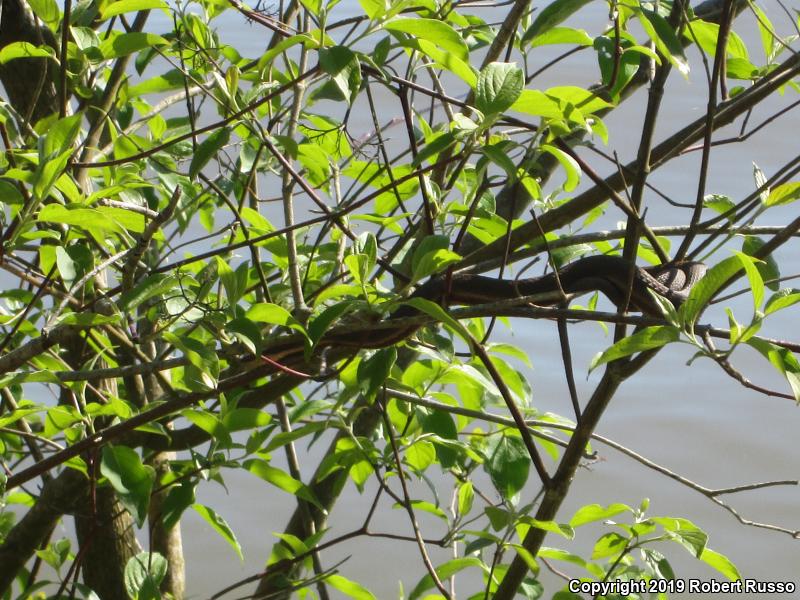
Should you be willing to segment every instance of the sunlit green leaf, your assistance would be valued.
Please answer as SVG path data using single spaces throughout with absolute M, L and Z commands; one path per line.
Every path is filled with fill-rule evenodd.
M 532 24 L 524 34 L 521 41 L 523 44 L 536 39 L 536 37 L 546 33 L 555 27 L 560 24 L 585 5 L 590 0 L 556 0 L 546 5 L 537 15 Z
M 569 155 L 560 149 L 548 144 L 543 144 L 541 150 L 548 152 L 556 158 L 564 169 L 566 173 L 566 180 L 562 188 L 566 191 L 569 192 L 575 189 L 580 181 L 581 172 L 578 163 Z
M 708 548 L 704 548 L 699 558 L 704 562 L 725 576 L 732 581 L 740 580 L 741 576 L 737 568 L 726 556 Z
M 683 47 L 672 28 L 665 18 L 655 11 L 642 8 L 639 13 L 645 18 L 640 18 L 639 20 L 643 27 L 655 44 L 660 53 L 665 56 L 680 73 L 686 77 L 689 72 L 689 65 L 683 51 Z
M 590 366 L 590 371 L 601 365 L 636 353 L 661 347 L 669 343 L 678 341 L 680 337 L 680 331 L 675 326 L 652 326 L 640 330 L 616 343 L 593 359 Z
M 148 592 L 158 593 L 158 589 L 167 572 L 168 564 L 166 559 L 157 552 L 142 552 L 130 558 L 125 566 L 124 573 L 125 588 L 130 598 L 145 598 Z
M 481 560 L 472 557 L 454 559 L 446 562 L 434 569 L 437 575 L 440 580 L 445 580 L 455 574 L 469 567 L 477 567 L 486 572 L 487 568 Z M 422 594 L 434 586 L 434 581 L 429 574 L 424 576 L 414 588 L 409 595 L 409 600 L 417 600 L 422 598 Z
M 567 44 L 581 46 L 591 46 L 593 42 L 592 38 L 585 30 L 566 27 L 554 27 L 545 32 L 537 35 L 531 40 L 530 46 L 534 48 L 539 46 L 559 44 Z
M 200 504 L 195 504 L 191 507 L 232 547 L 241 560 L 244 560 L 241 547 L 233 531 L 224 519 L 215 511 L 210 507 Z
M 102 475 L 106 477 L 118 495 L 121 501 L 131 514 L 140 528 L 144 523 L 150 503 L 150 496 L 155 478 L 155 472 L 152 467 L 143 464 L 137 452 L 130 448 L 123 446 L 108 446 L 103 447 L 100 469 Z
M 776 345 L 770 342 L 756 338 L 747 339 L 747 344 L 751 346 L 764 356 L 787 381 L 791 388 L 797 402 L 800 403 L 800 363 L 790 350 Z
M 112 36 L 102 42 L 99 48 L 103 56 L 107 59 L 111 59 L 128 55 L 146 48 L 168 44 L 167 40 L 157 34 L 141 32 L 130 32 Z
M 510 500 L 516 496 L 527 482 L 531 460 L 523 441 L 517 436 L 503 435 L 494 437 L 487 448 L 484 466 L 491 478 L 494 485 L 503 497 Z
M 783 184 L 771 189 L 769 192 L 765 205 L 769 207 L 791 203 L 800 198 L 800 182 L 793 182 Z
M 572 527 L 576 527 L 597 521 L 607 519 L 623 512 L 633 512 L 629 506 L 619 503 L 615 503 L 604 507 L 598 504 L 590 504 L 582 507 L 575 512 L 569 523 Z
M 106 5 L 101 11 L 101 16 L 103 20 L 125 13 L 153 9 L 168 9 L 167 4 L 162 0 L 119 0 Z
M 524 74 L 515 64 L 509 63 L 493 62 L 482 69 L 478 78 L 475 97 L 476 107 L 487 116 L 502 113 L 513 105 L 519 97 L 524 86 Z
M 443 49 L 453 54 L 462 61 L 467 61 L 469 54 L 468 47 L 458 32 L 445 22 L 438 20 L 423 18 L 398 18 L 384 24 L 385 29 L 394 32 L 406 33 L 418 38 L 432 42 Z
M 3 47 L 0 51 L 0 64 L 4 64 L 12 60 L 22 58 L 33 58 L 38 57 L 51 58 L 55 58 L 55 52 L 48 46 L 37 46 L 28 42 L 13 42 Z
M 290 475 L 286 472 L 271 465 L 264 460 L 260 459 L 252 459 L 244 462 L 243 467 L 253 474 L 284 491 L 310 503 L 314 505 L 324 512 L 325 508 L 320 503 L 310 488 Z
M 680 307 L 679 314 L 686 325 L 692 326 L 708 303 L 722 286 L 733 276 L 742 269 L 742 263 L 736 256 L 725 259 L 708 270 L 704 276 L 693 286 L 687 299 Z
M 334 588 L 348 597 L 358 600 L 375 600 L 376 598 L 369 590 L 357 582 L 348 579 L 340 575 L 334 574 L 325 578 L 324 582 Z

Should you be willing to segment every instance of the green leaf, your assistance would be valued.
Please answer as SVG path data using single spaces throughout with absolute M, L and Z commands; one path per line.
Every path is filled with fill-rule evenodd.
M 558 148 L 547 144 L 542 144 L 541 149 L 553 155 L 559 162 L 566 172 L 566 180 L 563 186 L 564 191 L 569 192 L 575 189 L 580 181 L 581 172 L 578 163 L 569 155 Z
M 143 464 L 137 452 L 130 448 L 123 446 L 109 446 L 103 448 L 100 468 L 102 475 L 106 477 L 118 495 L 122 503 L 128 510 L 139 527 L 143 525 L 147 517 L 151 491 L 156 476 L 155 471 L 152 467 Z
M 704 551 L 708 537 L 706 533 L 688 520 L 683 518 L 663 517 L 652 517 L 650 520 L 661 525 L 670 537 L 681 545 L 695 557 L 699 558 Z
M 765 206 L 769 207 L 791 203 L 800 198 L 800 182 L 790 182 L 778 186 L 770 190 L 765 203 Z
M 484 145 L 480 149 L 481 152 L 497 165 L 501 167 L 505 171 L 506 175 L 509 179 L 516 179 L 517 175 L 517 167 L 512 160 L 504 150 L 503 148 L 506 144 L 492 144 L 488 145 Z
M 704 548 L 700 557 L 701 560 L 719 572 L 726 576 L 729 580 L 733 581 L 740 580 L 741 576 L 737 568 L 726 556 L 708 548 Z
M 691 42 L 697 41 L 698 45 L 711 57 L 715 57 L 720 25 L 696 19 L 689 23 L 687 29 L 684 33 L 684 37 Z M 746 46 L 742 39 L 733 31 L 729 31 L 726 53 L 731 58 L 748 60 L 748 54 Z
M 478 77 L 475 97 L 476 107 L 487 116 L 500 114 L 510 108 L 520 96 L 525 83 L 523 71 L 513 63 L 493 62 L 482 69 Z
M 47 45 L 37 46 L 28 42 L 13 42 L 3 47 L 0 51 L 0 64 L 4 64 L 12 60 L 22 58 L 34 58 L 38 57 L 51 58 L 55 59 L 55 51 Z
M 49 25 L 54 25 L 59 21 L 61 14 L 58 4 L 55 0 L 27 0 L 27 3 L 36 16 Z
M 67 150 L 51 159 L 47 159 L 39 164 L 35 172 L 33 180 L 33 191 L 36 199 L 41 200 L 48 196 L 53 185 L 60 178 L 64 172 L 68 161 L 72 154 L 72 150 Z
M 285 309 L 278 305 L 270 303 L 255 303 L 246 312 L 246 318 L 252 321 L 272 324 L 287 327 L 306 335 L 306 331 L 298 321 Z
M 424 238 L 414 251 L 412 262 L 412 271 L 414 280 L 419 281 L 431 275 L 439 272 L 449 265 L 458 261 L 461 257 L 456 253 L 449 249 L 450 240 L 447 236 L 439 235 L 431 235 Z
M 574 530 L 570 525 L 560 524 L 551 520 L 545 521 L 526 516 L 521 519 L 521 522 L 531 526 L 531 527 L 558 534 L 567 539 L 574 539 Z
M 735 255 L 739 258 L 744 268 L 749 281 L 754 305 L 754 310 L 757 311 L 761 308 L 764 296 L 764 283 L 756 264 L 756 260 L 744 253 L 734 250 Z
M 80 227 L 90 232 L 105 233 L 125 233 L 124 228 L 99 211 L 91 208 L 67 207 L 57 204 L 49 204 L 42 207 L 37 217 L 39 221 L 50 222 Z M 68 156 L 71 151 L 67 151 Z
M 58 318 L 57 323 L 67 325 L 77 325 L 83 327 L 90 327 L 114 323 L 118 323 L 120 319 L 120 315 L 106 315 L 88 312 L 83 312 L 79 313 L 67 313 Z
M 768 315 L 793 305 L 800 302 L 800 290 L 786 288 L 780 290 L 771 296 L 767 301 L 764 311 L 765 315 Z
M 471 481 L 465 481 L 459 485 L 457 494 L 458 500 L 458 514 L 463 517 L 467 515 L 472 509 L 474 498 L 474 489 Z
M 373 398 L 386 381 L 397 358 L 397 349 L 393 346 L 375 351 L 373 355 L 359 363 L 357 370 L 358 381 L 361 388 L 367 398 Z
M 228 432 L 232 432 L 264 427 L 272 421 L 272 417 L 265 411 L 255 408 L 239 407 L 226 412 L 222 418 L 222 422 Z
M 39 412 L 43 409 L 33 408 L 20 408 L 4 414 L 0 418 L 0 427 L 5 428 L 15 423 L 15 422 L 28 416 Z
M 371 19 L 376 19 L 382 16 L 386 13 L 386 5 L 385 0 L 359 0 L 359 3 L 367 16 Z
M 269 442 L 263 450 L 265 452 L 271 452 L 275 449 L 302 438 L 309 435 L 313 435 L 325 430 L 327 424 L 323 422 L 313 422 L 288 432 L 279 433 L 271 438 Z
M 606 507 L 596 504 L 585 505 L 576 511 L 569 523 L 571 527 L 576 527 L 601 520 L 604 520 L 623 512 L 634 512 L 629 506 L 619 503 L 615 503 Z
M 182 480 L 175 485 L 171 486 L 162 507 L 162 514 L 161 516 L 164 528 L 168 531 L 179 522 L 185 510 L 191 506 L 195 501 L 195 491 L 197 483 L 191 480 Z
M 456 464 L 458 457 L 457 453 L 452 446 L 448 445 L 444 440 L 451 440 L 455 443 L 458 439 L 458 431 L 453 418 L 449 413 L 443 410 L 433 410 L 420 420 L 423 430 L 427 433 L 432 433 L 437 436 L 434 440 L 437 457 L 443 468 L 447 469 Z
M 185 82 L 185 76 L 179 69 L 172 69 L 136 85 L 132 86 L 126 91 L 129 98 L 134 98 L 140 96 L 164 92 L 175 89 L 182 88 Z
M 607 108 L 612 107 L 613 105 L 592 92 L 588 90 L 575 86 L 557 86 L 546 90 L 546 95 L 551 98 L 558 100 L 562 107 L 562 113 L 570 105 L 578 109 L 582 115 L 586 115 Z
M 137 598 L 141 600 L 144 598 L 143 591 L 153 590 L 157 591 L 167 572 L 168 564 L 166 559 L 160 554 L 156 552 L 142 552 L 130 558 L 125 566 L 124 573 L 124 582 L 129 598 Z
M 687 299 L 681 306 L 678 312 L 682 322 L 688 327 L 692 327 L 709 302 L 723 285 L 742 268 L 742 263 L 737 256 L 733 256 L 725 259 L 710 269 L 706 273 L 692 288 Z
M 252 459 L 244 462 L 243 466 L 247 470 L 258 477 L 282 490 L 314 505 L 324 513 L 325 509 L 316 497 L 310 488 L 287 473 L 282 470 L 272 466 L 266 461 L 262 459 Z
M 167 4 L 162 0 L 120 0 L 105 6 L 101 11 L 101 19 L 105 20 L 123 13 L 153 9 L 168 9 Z
M 411 298 L 403 302 L 403 305 L 408 305 L 428 315 L 437 321 L 447 325 L 468 344 L 470 343 L 470 334 L 463 326 L 438 304 L 429 300 L 422 298 Z
M 703 206 L 711 209 L 720 214 L 727 214 L 730 221 L 732 217 L 732 211 L 735 207 L 735 204 L 729 196 L 718 194 L 709 194 L 704 197 Z
M 401 46 L 414 49 L 431 58 L 437 66 L 450 71 L 461 79 L 472 88 L 476 87 L 477 78 L 474 70 L 466 60 L 462 60 L 455 54 L 441 48 L 432 42 L 427 40 L 410 37 L 399 41 Z
M 420 510 L 433 515 L 444 521 L 447 521 L 447 515 L 442 509 L 429 502 L 421 500 L 411 500 L 410 504 L 414 510 Z M 395 503 L 392 507 L 396 509 L 403 508 L 403 505 L 399 503 Z
M 194 179 L 205 166 L 228 142 L 230 138 L 230 131 L 226 126 L 213 132 L 198 146 L 196 151 L 193 155 L 189 170 L 189 176 Z
M 162 295 L 169 291 L 174 290 L 178 279 L 174 275 L 158 274 L 154 274 L 146 277 L 141 281 L 132 289 L 121 296 L 118 302 L 118 305 L 121 311 L 126 312 L 132 311 L 140 305 L 150 299 L 154 297 Z
M 314 42 L 308 34 L 299 34 L 288 38 L 284 39 L 262 55 L 258 62 L 258 70 L 262 71 L 269 66 L 276 57 L 280 55 L 288 49 L 298 44 L 303 43 L 310 44 Z
M 678 328 L 673 326 L 652 326 L 641 330 L 619 341 L 603 352 L 599 354 L 591 361 L 590 370 L 593 370 L 600 365 L 640 352 L 661 347 L 665 345 L 679 340 L 680 332 Z
M 165 340 L 174 345 L 177 349 L 181 350 L 192 365 L 205 372 L 215 379 L 219 374 L 219 358 L 214 348 L 207 345 L 203 341 L 184 335 L 179 336 L 171 332 L 164 332 L 163 336 Z
M 330 585 L 347 596 L 359 600 L 376 600 L 376 597 L 368 590 L 360 584 L 337 574 L 326 577 L 324 582 Z
M 489 474 L 496 488 L 505 499 L 512 500 L 524 486 L 528 478 L 530 463 L 530 457 L 522 440 L 518 436 L 503 435 L 493 437 L 486 451 L 486 460 L 483 467 Z
M 594 43 L 592 37 L 584 30 L 565 27 L 555 27 L 543 33 L 535 36 L 531 41 L 531 48 L 547 45 L 563 44 L 567 44 L 575 46 L 590 46 Z
M 790 386 L 797 402 L 800 403 L 800 364 L 795 356 L 787 349 L 757 338 L 750 338 L 746 343 L 755 349 L 765 357 L 782 376 L 786 379 Z
M 405 455 L 406 461 L 410 467 L 418 472 L 423 472 L 436 460 L 436 450 L 432 442 L 424 440 L 417 440 L 405 450 Z
M 587 561 L 583 558 L 561 549 L 557 549 L 546 547 L 542 547 L 538 554 L 539 557 L 562 561 L 577 565 L 581 567 L 596 577 L 602 578 L 605 574 L 604 570 L 598 565 Z
M 769 254 L 765 258 L 761 258 L 755 263 L 758 270 L 767 287 L 776 292 L 780 286 L 779 280 L 781 276 L 779 267 L 773 255 Z M 742 245 L 742 252 L 749 256 L 754 257 L 761 249 L 765 242 L 756 236 L 745 236 Z
M 624 551 L 628 543 L 628 539 L 615 532 L 611 532 L 603 535 L 598 539 L 594 546 L 591 557 L 594 560 L 611 557 L 617 557 Z
M 555 0 L 540 11 L 532 24 L 524 34 L 521 40 L 521 45 L 536 39 L 536 37 L 546 33 L 564 21 L 590 1 L 588 0 Z
M 423 18 L 398 18 L 384 24 L 384 28 L 392 32 L 398 32 L 408 34 L 420 39 L 429 41 L 449 52 L 462 61 L 468 61 L 469 55 L 469 50 L 466 43 L 459 33 L 448 24 L 439 20 Z
M 417 155 L 412 162 L 413 166 L 418 167 L 430 159 L 433 159 L 442 152 L 456 143 L 457 139 L 454 133 L 450 132 L 438 133 L 431 139 L 426 140 L 426 144 L 422 147 Z
M 559 103 L 541 91 L 525 89 L 521 93 L 517 101 L 512 105 L 511 109 L 523 113 L 548 119 L 564 119 L 564 112 Z
M 675 32 L 666 19 L 655 11 L 644 9 L 640 9 L 640 16 L 639 20 L 649 37 L 654 41 L 659 52 L 668 59 L 673 66 L 678 69 L 681 74 L 687 77 L 689 72 L 689 65 L 684 53 L 682 45 L 676 36 Z
M 609 91 L 609 95 L 613 98 L 617 97 L 620 91 L 633 79 L 639 68 L 641 61 L 639 54 L 627 51 L 635 47 L 632 41 L 625 38 L 621 39 L 619 45 L 623 53 L 620 57 L 616 56 L 617 45 L 614 39 L 606 36 L 599 36 L 594 40 L 593 45 L 596 50 L 603 84 L 609 87 L 616 65 L 616 80 L 613 86 Z M 657 62 L 661 61 L 657 58 Z
M 357 305 L 353 300 L 345 300 L 328 307 L 309 323 L 308 330 L 309 337 L 313 344 L 318 343 L 328 329 L 345 314 Z
M 437 575 L 440 580 L 445 580 L 457 573 L 469 567 L 477 567 L 481 569 L 485 572 L 489 572 L 486 566 L 480 559 L 473 557 L 454 559 L 446 562 L 434 569 Z M 409 600 L 417 600 L 422 597 L 422 594 L 434 586 L 434 582 L 430 574 L 426 574 L 418 583 L 414 588 L 409 595 Z
M 243 560 L 243 556 L 240 544 L 238 542 L 234 533 L 225 520 L 210 507 L 195 503 L 192 507 L 234 550 L 241 560 Z
M 348 48 L 344 46 L 334 46 L 330 48 L 324 48 L 319 51 L 319 60 L 320 66 L 324 72 L 331 76 L 331 81 L 341 98 L 351 104 L 357 96 L 362 82 L 361 67 L 357 56 Z
M 771 62 L 775 55 L 776 49 L 779 43 L 774 35 L 775 29 L 768 17 L 759 6 L 753 3 L 749 5 L 755 13 L 761 39 L 763 49 L 767 62 Z
M 168 44 L 167 40 L 161 36 L 153 33 L 137 32 L 130 33 L 122 33 L 118 35 L 112 36 L 102 42 L 99 48 L 104 58 L 109 59 L 116 58 L 134 53 L 146 48 Z

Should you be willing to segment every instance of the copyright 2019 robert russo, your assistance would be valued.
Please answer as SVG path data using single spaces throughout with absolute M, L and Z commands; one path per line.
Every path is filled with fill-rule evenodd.
M 589 594 L 593 597 L 602 596 L 653 593 L 667 593 L 730 594 L 736 593 L 755 594 L 779 594 L 783 593 L 790 594 L 795 592 L 796 584 L 791 581 L 767 581 L 752 579 L 743 579 L 735 581 L 719 580 L 687 579 L 615 580 L 602 582 L 571 579 L 568 585 L 569 592 Z

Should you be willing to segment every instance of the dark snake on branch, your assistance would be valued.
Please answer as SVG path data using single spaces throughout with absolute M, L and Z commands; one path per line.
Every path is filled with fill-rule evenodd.
M 418 287 L 411 297 L 421 298 L 445 305 L 479 305 L 525 297 L 538 306 L 555 306 L 581 294 L 598 291 L 619 307 L 627 307 L 627 312 L 640 312 L 648 316 L 662 317 L 662 311 L 651 292 L 660 295 L 677 308 L 686 300 L 692 288 L 705 274 L 706 266 L 698 262 L 669 263 L 650 267 L 639 267 L 618 256 L 597 255 L 579 259 L 554 272 L 542 276 L 515 280 L 498 279 L 493 277 L 463 273 L 434 277 Z M 420 315 L 416 308 L 406 305 L 395 310 L 379 327 L 357 331 L 355 327 L 347 328 L 337 327 L 326 334 L 318 344 L 317 348 L 382 348 L 409 338 L 421 325 L 403 324 L 401 320 L 395 328 L 388 326 L 392 321 Z M 261 359 L 277 368 L 304 363 L 302 341 L 288 341 L 267 346 Z

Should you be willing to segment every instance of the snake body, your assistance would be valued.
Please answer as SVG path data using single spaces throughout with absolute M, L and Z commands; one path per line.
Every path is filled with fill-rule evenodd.
M 703 263 L 695 262 L 675 263 L 643 268 L 635 265 L 619 256 L 597 255 L 579 259 L 559 270 L 543 276 L 524 279 L 509 280 L 469 274 L 455 274 L 448 280 L 445 276 L 431 279 L 419 288 L 414 295 L 436 301 L 444 299 L 452 304 L 475 305 L 511 299 L 524 296 L 534 296 L 536 304 L 544 306 L 560 304 L 566 297 L 598 290 L 617 306 L 627 306 L 628 310 L 661 317 L 661 312 L 650 291 L 665 297 L 677 308 L 687 297 L 692 287 L 705 274 L 706 268 Z
M 430 279 L 416 289 L 412 296 L 446 304 L 475 305 L 526 297 L 536 304 L 542 306 L 559 305 L 571 297 L 599 290 L 615 304 L 628 310 L 658 317 L 663 314 L 651 291 L 663 296 L 676 307 L 685 301 L 692 287 L 705 274 L 706 266 L 695 261 L 641 268 L 618 256 L 599 255 L 582 258 L 571 263 L 558 271 L 543 276 L 513 280 L 499 279 L 481 275 L 458 273 L 451 276 L 438 276 Z M 421 325 L 399 321 L 396 327 L 388 326 L 395 320 L 418 315 L 418 310 L 408 304 L 393 311 L 380 327 L 371 328 L 340 326 L 329 331 L 317 344 L 317 349 L 348 355 L 359 348 L 382 348 L 409 338 Z M 287 339 L 268 345 L 260 359 L 285 370 L 288 366 L 305 364 L 307 360 L 302 339 Z

